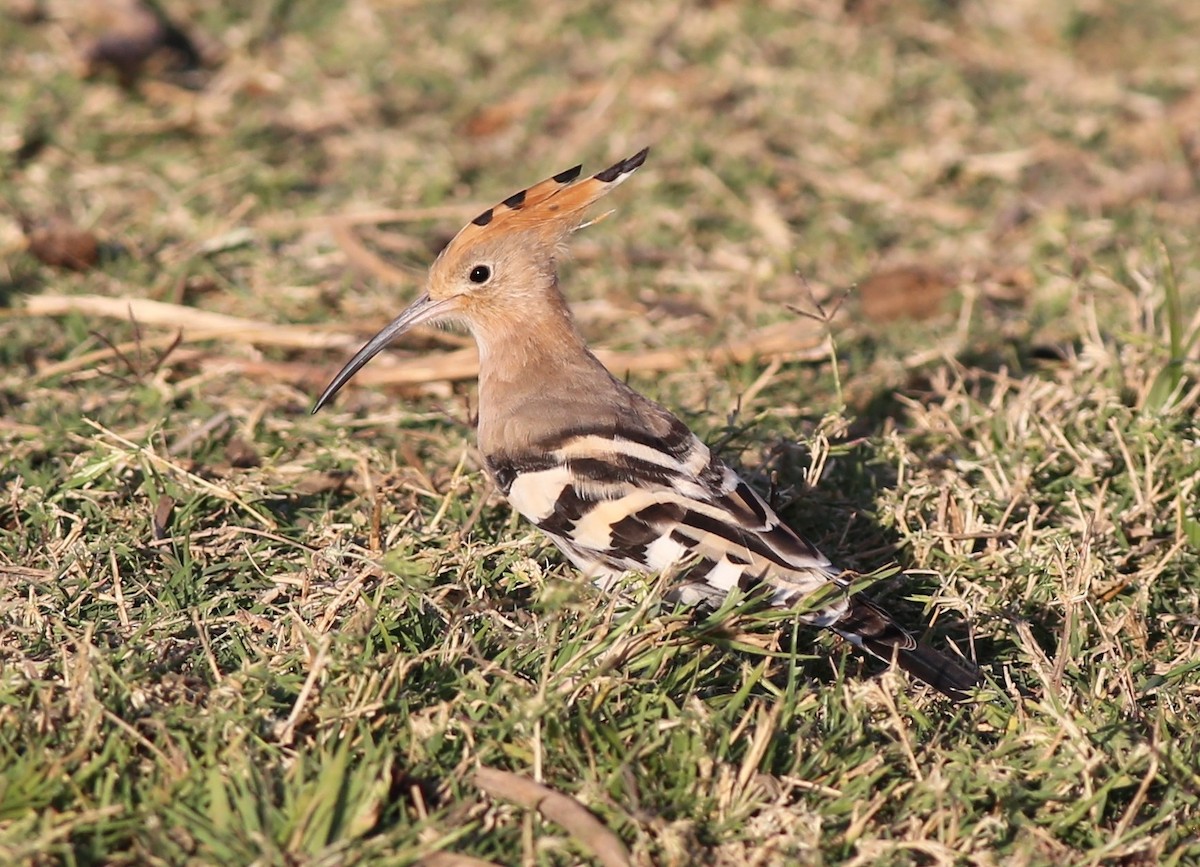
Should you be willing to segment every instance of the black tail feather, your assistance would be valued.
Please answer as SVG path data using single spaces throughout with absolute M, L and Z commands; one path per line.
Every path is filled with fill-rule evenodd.
M 926 645 L 919 645 L 914 648 L 904 650 L 894 649 L 897 664 L 912 676 L 932 687 L 954 701 L 961 702 L 969 698 L 972 690 L 981 684 L 981 674 L 979 669 L 967 660 L 935 649 Z M 875 654 L 882 656 L 888 652 L 888 648 L 879 648 L 884 652 Z M 875 653 L 875 649 L 867 648 Z
M 915 678 L 927 684 L 953 700 L 961 702 L 969 698 L 971 691 L 981 683 L 981 674 L 978 668 L 966 660 L 918 643 L 883 610 L 865 598 L 857 595 L 852 597 L 850 608 L 831 628 L 851 642 L 885 661 L 893 661 Z

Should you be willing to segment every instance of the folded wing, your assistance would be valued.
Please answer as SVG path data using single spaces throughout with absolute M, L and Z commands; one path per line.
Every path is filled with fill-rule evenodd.
M 770 505 L 678 421 L 663 435 L 648 433 L 644 425 L 631 428 L 613 425 L 574 429 L 549 438 L 523 455 L 489 455 L 488 468 L 514 507 L 546 533 L 585 574 L 604 582 L 631 571 L 654 573 L 680 568 L 679 584 L 686 596 L 719 600 L 734 589 L 765 594 L 774 606 L 793 608 L 821 593 L 821 605 L 800 614 L 807 623 L 830 628 L 857 646 L 904 669 L 954 699 L 961 700 L 979 683 L 979 673 L 971 663 L 921 644 L 872 601 L 847 591 L 847 581 L 825 556 L 781 521 Z

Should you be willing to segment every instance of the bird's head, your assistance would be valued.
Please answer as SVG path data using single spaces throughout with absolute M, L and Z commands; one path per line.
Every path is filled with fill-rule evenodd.
M 404 311 L 363 346 L 336 375 L 313 406 L 314 413 L 324 406 L 352 376 L 394 339 L 416 325 L 459 322 L 480 337 L 493 322 L 518 318 L 534 296 L 556 291 L 555 258 L 566 239 L 583 224 L 588 206 L 620 184 L 646 160 L 648 148 L 580 182 L 581 166 L 573 167 L 514 195 L 477 216 L 456 235 L 431 266 L 423 291 Z

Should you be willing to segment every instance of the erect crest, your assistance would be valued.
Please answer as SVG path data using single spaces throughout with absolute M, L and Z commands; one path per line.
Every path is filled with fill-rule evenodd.
M 578 180 L 583 167 L 577 165 L 516 193 L 495 206 L 481 213 L 459 232 L 447 247 L 445 252 L 464 247 L 482 238 L 499 233 L 534 231 L 550 241 L 557 241 L 579 227 L 589 206 L 621 183 L 645 161 L 649 148 L 645 148 L 637 153 L 582 181 Z

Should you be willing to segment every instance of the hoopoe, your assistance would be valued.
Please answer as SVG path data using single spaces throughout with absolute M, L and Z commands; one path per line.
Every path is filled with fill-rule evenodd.
M 313 408 L 315 414 L 376 354 L 401 333 L 421 323 L 457 322 L 472 332 L 479 349 L 478 442 L 488 474 L 516 511 L 540 528 L 580 571 L 604 587 L 630 572 L 654 574 L 680 570 L 677 598 L 719 600 L 735 588 L 747 593 L 763 593 L 774 606 L 802 608 L 806 598 L 823 600 L 798 614 L 808 623 L 830 629 L 861 648 L 904 669 L 950 697 L 961 701 L 978 682 L 977 670 L 967 662 L 919 643 L 876 604 L 849 590 L 849 576 L 779 519 L 772 507 L 670 412 L 613 376 L 589 350 L 558 287 L 556 263 L 565 240 L 583 224 L 586 208 L 629 178 L 647 157 L 647 148 L 580 182 L 580 165 L 515 194 L 477 216 L 452 239 L 432 265 L 423 291 L 402 313 L 360 349 L 326 387 Z

